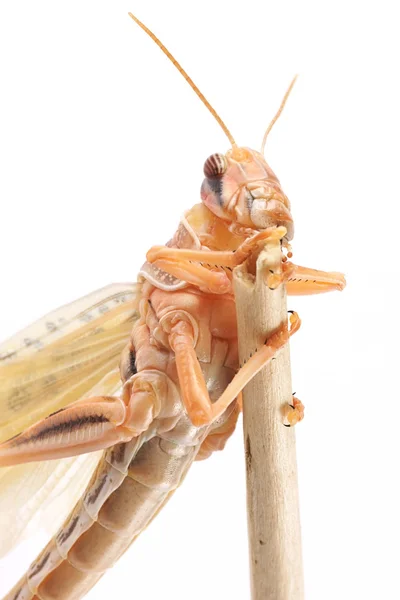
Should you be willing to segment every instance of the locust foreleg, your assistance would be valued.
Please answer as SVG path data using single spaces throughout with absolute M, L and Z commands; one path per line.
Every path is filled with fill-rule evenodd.
M 343 274 L 336 272 L 327 272 L 300 266 L 290 263 L 284 263 L 287 270 L 287 276 L 285 280 L 288 295 L 308 295 L 322 293 L 337 290 L 341 291 L 345 288 L 346 282 Z
M 282 239 L 286 233 L 286 229 L 282 227 L 276 227 L 267 229 L 244 241 L 236 251 L 195 250 L 182 248 L 173 248 L 165 246 L 156 246 L 150 249 L 147 254 L 147 260 L 155 266 L 171 275 L 198 287 L 203 291 L 220 294 L 228 292 L 231 287 L 230 279 L 227 274 L 217 269 L 226 269 L 232 271 L 233 268 L 241 264 L 259 247 L 269 239 Z
M 196 250 L 156 246 L 150 249 L 147 255 L 147 260 L 159 268 L 174 276 L 200 288 L 200 289 L 214 293 L 226 293 L 230 287 L 230 279 L 225 273 L 212 269 L 226 269 L 231 270 L 242 263 L 264 243 L 269 239 L 282 239 L 286 233 L 286 229 L 282 226 L 262 231 L 247 240 L 235 251 L 222 251 Z M 281 283 L 285 283 L 288 295 L 309 295 L 337 290 L 342 291 L 346 284 L 343 274 L 336 272 L 327 272 L 296 265 L 290 262 L 282 263 L 282 270 L 280 274 L 266 273 L 266 284 L 273 289 Z

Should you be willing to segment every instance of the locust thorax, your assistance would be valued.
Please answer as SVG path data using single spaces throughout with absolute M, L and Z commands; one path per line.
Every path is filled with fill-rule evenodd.
M 287 239 L 292 240 L 294 231 L 293 221 L 290 211 L 290 204 L 288 199 L 281 189 L 279 181 L 260 153 L 245 147 L 234 147 L 225 154 L 213 154 L 206 161 L 204 165 L 204 173 L 205 177 L 201 189 L 201 197 L 204 204 L 215 214 L 222 219 L 256 230 L 262 230 L 269 227 L 284 225 L 287 230 Z

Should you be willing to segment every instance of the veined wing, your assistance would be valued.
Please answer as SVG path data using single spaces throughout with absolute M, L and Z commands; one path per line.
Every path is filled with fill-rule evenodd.
M 86 395 L 93 386 L 118 365 L 120 353 L 127 342 L 134 321 L 138 315 L 137 309 L 140 298 L 140 284 L 113 284 L 52 312 L 14 336 L 0 346 L 0 442 L 10 438 L 49 414 Z
M 11 467 L 0 468 L 0 529 L 3 533 L 0 538 L 0 557 L 4 556 L 25 538 L 41 528 L 46 530 L 49 537 L 54 535 L 82 494 L 102 455 L 101 451 L 79 456 L 57 460 L 29 463 Z M 119 369 L 114 369 L 89 391 L 89 395 L 114 395 L 119 392 L 121 385 Z
M 121 387 L 118 366 L 120 353 L 127 342 L 134 320 L 139 316 L 137 311 L 140 295 L 140 284 L 112 284 L 51 313 L 14 336 L 0 346 L 0 439 L 4 440 L 18 433 L 33 423 L 71 402 L 93 395 L 115 395 Z M 7 533 L 0 541 L 0 556 L 6 553 L 34 529 L 45 525 L 51 535 L 55 532 L 86 486 L 101 454 L 96 453 L 54 461 L 45 461 L 0 469 L 0 530 Z

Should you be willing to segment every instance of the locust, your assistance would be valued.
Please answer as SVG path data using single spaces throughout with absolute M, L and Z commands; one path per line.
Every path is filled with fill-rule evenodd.
M 177 68 L 225 132 L 231 146 L 226 153 L 212 153 L 205 161 L 200 201 L 184 213 L 174 235 L 166 245 L 151 247 L 135 284 L 112 284 L 49 314 L 0 345 L 0 513 L 4 527 L 0 548 L 3 555 L 22 538 L 31 519 L 46 506 L 51 511 L 51 500 L 68 485 L 68 498 L 77 497 L 71 513 L 24 575 L 3 600 L 76 600 L 83 597 L 151 522 L 179 486 L 193 462 L 221 451 L 234 431 L 241 408 L 241 391 L 260 369 L 270 362 L 300 327 L 300 317 L 294 312 L 243 365 L 239 365 L 236 314 L 232 280 L 233 268 L 255 259 L 268 240 L 280 240 L 282 252 L 281 273 L 266 272 L 262 280 L 272 289 L 285 284 L 288 294 L 303 295 L 344 289 L 344 275 L 297 266 L 289 260 L 294 229 L 290 203 L 278 179 L 263 157 L 267 136 L 283 109 L 294 82 L 290 85 L 278 111 L 264 135 L 260 152 L 237 145 L 226 125 L 170 52 L 144 24 L 130 14 Z M 303 418 L 305 408 L 299 399 L 290 397 L 282 426 L 292 426 Z

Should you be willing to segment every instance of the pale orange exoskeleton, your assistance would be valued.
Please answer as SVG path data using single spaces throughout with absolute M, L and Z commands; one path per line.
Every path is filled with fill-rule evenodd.
M 284 283 L 289 294 L 309 294 L 344 289 L 344 276 L 300 267 L 288 261 L 294 229 L 289 201 L 263 155 L 266 138 L 285 103 L 293 82 L 264 137 L 261 152 L 237 146 L 229 130 L 185 72 L 156 37 L 143 24 L 131 15 L 173 62 L 225 131 L 232 146 L 226 153 L 212 154 L 205 162 L 200 202 L 186 212 L 168 245 L 150 248 L 136 284 L 113 284 L 56 311 L 2 344 L 0 353 L 0 518 L 9 524 L 18 510 L 24 508 L 23 514 L 0 542 L 0 550 L 3 554 L 22 537 L 29 520 L 50 503 L 65 476 L 69 481 L 69 496 L 75 496 L 76 504 L 68 518 L 5 600 L 72 600 L 81 599 L 157 514 L 181 482 L 192 463 L 222 449 L 233 432 L 240 409 L 240 392 L 249 380 L 278 353 L 301 324 L 296 312 L 239 368 L 235 303 L 232 287 L 232 268 L 255 258 L 270 237 L 282 241 L 282 272 L 265 274 L 265 284 L 272 288 Z M 288 398 L 285 425 L 293 425 L 303 418 L 303 404 L 296 398 Z M 27 491 L 15 500 L 15 492 L 29 479 Z

